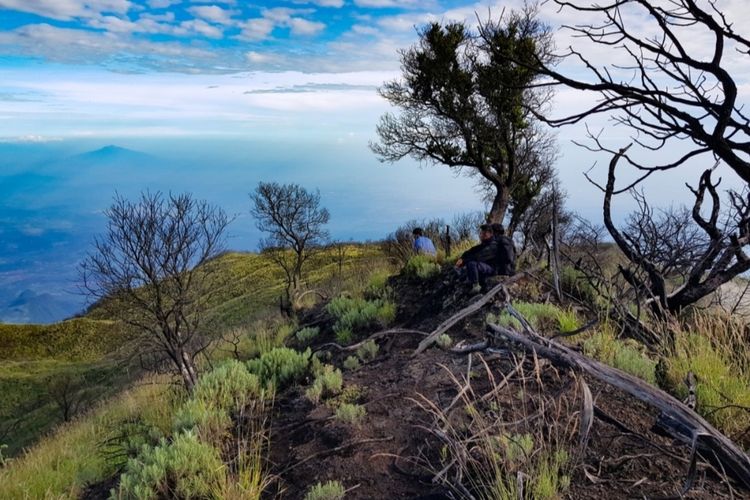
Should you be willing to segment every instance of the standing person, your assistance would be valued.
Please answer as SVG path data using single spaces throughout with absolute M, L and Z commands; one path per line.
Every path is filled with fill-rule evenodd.
M 479 229 L 479 233 L 480 243 L 466 251 L 456 262 L 456 268 L 466 268 L 466 274 L 470 287 L 470 293 L 477 293 L 481 291 L 485 288 L 485 279 L 496 274 L 496 270 L 495 266 L 497 261 L 498 245 L 494 237 L 491 226 L 487 224 L 482 224 Z
M 413 247 L 414 251 L 418 254 L 422 254 L 429 255 L 435 257 L 436 255 L 436 250 L 434 245 L 430 238 L 424 236 L 422 228 L 417 227 L 413 229 L 414 242 Z
M 494 223 L 492 226 L 493 235 L 497 243 L 498 250 L 496 267 L 498 275 L 512 276 L 515 272 L 515 264 L 516 252 L 514 244 L 511 238 L 505 235 L 505 229 L 503 225 L 499 223 Z

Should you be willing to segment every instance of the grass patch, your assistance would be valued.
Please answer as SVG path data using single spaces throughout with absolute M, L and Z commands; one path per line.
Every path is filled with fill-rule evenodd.
M 325 310 L 336 320 L 333 329 L 340 343 L 348 342 L 361 332 L 376 326 L 386 327 L 394 321 L 396 314 L 396 306 L 392 301 L 381 299 L 368 300 L 361 298 L 337 297 L 328 303 Z
M 336 410 L 336 419 L 349 424 L 357 424 L 366 414 L 366 410 L 364 406 L 350 403 L 342 403 Z
M 334 396 L 341 392 L 343 385 L 343 377 L 341 371 L 330 365 L 322 365 L 315 377 L 313 383 L 306 391 L 306 396 L 314 402 L 317 403 L 326 398 Z
M 374 340 L 370 339 L 362 344 L 357 350 L 356 353 L 360 360 L 364 363 L 368 363 L 374 360 L 377 356 L 379 352 L 379 346 Z
M 428 279 L 440 274 L 441 268 L 434 257 L 420 254 L 410 257 L 406 264 L 403 271 L 406 276 L 418 279 Z
M 601 327 L 582 342 L 584 353 L 589 356 L 644 380 L 656 386 L 656 377 L 655 370 L 657 362 L 648 357 L 643 347 L 634 340 L 630 339 L 620 339 L 616 337 L 609 324 L 605 323 Z
M 345 496 L 345 488 L 339 481 L 329 481 L 325 483 L 318 483 L 310 488 L 306 494 L 303 500 L 343 500 Z
M 277 347 L 265 353 L 259 358 L 247 362 L 247 367 L 250 372 L 256 374 L 263 383 L 271 384 L 277 389 L 281 389 L 296 382 L 306 375 L 310 364 L 311 352 L 309 348 L 304 352 L 299 352 L 293 349 L 282 347 Z
M 746 448 L 750 448 L 750 437 L 747 432 L 750 427 L 750 355 L 748 348 L 748 327 L 744 322 L 724 314 L 700 313 L 689 320 L 687 324 L 674 332 L 674 348 L 666 352 L 662 385 L 679 398 L 687 397 L 687 387 L 684 382 L 688 372 L 693 372 L 697 378 L 696 395 L 698 412 L 724 433 L 742 444 Z
M 529 323 L 536 330 L 542 332 L 556 331 L 563 333 L 573 331 L 580 328 L 581 322 L 573 310 L 564 310 L 552 304 L 546 303 L 532 303 L 519 301 L 514 303 L 513 306 Z M 520 330 L 522 329 L 520 322 L 508 313 L 504 311 L 499 315 L 488 315 L 488 322 L 494 323 L 509 328 Z

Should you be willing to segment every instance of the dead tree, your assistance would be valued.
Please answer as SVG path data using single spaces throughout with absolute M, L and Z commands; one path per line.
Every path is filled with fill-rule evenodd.
M 81 265 L 83 288 L 109 316 L 121 320 L 143 334 L 140 346 L 143 356 L 168 359 L 172 367 L 181 377 L 186 388 L 191 391 L 197 381 L 196 357 L 209 345 L 200 328 L 203 315 L 219 284 L 215 278 L 215 268 L 206 265 L 223 250 L 223 234 L 230 220 L 221 209 L 195 199 L 189 194 L 177 195 L 145 192 L 136 203 L 117 195 L 111 207 L 105 211 L 108 226 L 105 234 L 94 241 L 94 248 Z
M 268 183 L 260 182 L 254 192 L 249 195 L 252 201 L 251 214 L 255 217 L 257 229 L 269 234 L 260 244 L 261 250 L 268 256 L 284 271 L 286 283 L 285 296 L 281 307 L 289 314 L 293 312 L 297 295 L 300 291 L 304 266 L 316 249 L 320 248 L 328 238 L 328 233 L 324 227 L 328 223 L 330 216 L 328 210 L 320 206 L 320 192 L 311 192 L 296 184 L 281 185 L 274 182 Z
M 644 292 L 644 302 L 657 314 L 674 313 L 696 302 L 736 276 L 750 269 L 750 259 L 743 250 L 750 242 L 750 196 L 730 192 L 732 206 L 724 224 L 720 223 L 721 201 L 717 189 L 720 181 L 713 183 L 711 177 L 713 169 L 708 169 L 702 174 L 697 189 L 690 188 L 696 198 L 690 214 L 695 226 L 673 212 L 660 221 L 653 215 L 645 199 L 639 197 L 640 213 L 630 219 L 629 232 L 620 231 L 612 221 L 611 212 L 612 199 L 615 194 L 616 168 L 619 159 L 626 150 L 620 150 L 610 162 L 604 194 L 603 216 L 605 226 L 619 248 L 631 263 L 627 266 L 620 266 L 620 273 L 638 294 Z M 683 278 L 683 283 L 670 291 L 668 283 L 676 274 Z M 711 204 L 708 217 L 704 218 L 701 212 L 708 195 Z
M 707 155 L 718 158 L 733 170 L 746 182 L 750 183 L 750 122 L 742 109 L 738 86 L 730 70 L 734 57 L 743 63 L 750 52 L 750 39 L 737 32 L 733 23 L 717 7 L 715 1 L 677 0 L 656 3 L 652 0 L 613 0 L 597 4 L 589 0 L 553 0 L 562 10 L 587 23 L 563 26 L 576 39 L 606 48 L 611 57 L 599 65 L 584 54 L 582 45 L 558 55 L 579 64 L 589 77 L 577 78 L 565 75 L 539 59 L 540 71 L 560 85 L 596 94 L 598 100 L 590 107 L 573 115 L 559 118 L 542 118 L 554 125 L 576 123 L 594 114 L 613 115 L 615 122 L 633 129 L 635 143 L 644 155 L 639 158 L 623 153 L 623 159 L 646 175 L 683 166 L 692 159 Z M 677 153 L 665 163 L 651 164 L 653 150 Z M 636 31 L 635 24 L 626 22 L 634 15 L 642 17 L 643 31 Z M 696 47 L 695 40 L 711 40 Z M 682 147 L 674 147 L 678 141 Z

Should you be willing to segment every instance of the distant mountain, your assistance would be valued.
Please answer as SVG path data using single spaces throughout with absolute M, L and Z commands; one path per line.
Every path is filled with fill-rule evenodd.
M 95 166 L 99 165 L 114 166 L 120 165 L 127 166 L 139 166 L 143 164 L 151 164 L 159 160 L 155 157 L 145 153 L 113 145 L 109 145 L 99 149 L 80 154 L 70 157 L 64 161 L 80 166 Z
M 47 324 L 57 322 L 70 317 L 80 311 L 80 306 L 75 298 L 67 298 L 45 293 L 40 294 L 28 289 L 19 294 L 10 302 L 0 308 L 0 321 L 7 323 L 24 323 Z

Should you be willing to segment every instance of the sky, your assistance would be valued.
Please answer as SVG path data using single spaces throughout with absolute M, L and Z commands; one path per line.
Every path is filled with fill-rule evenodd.
M 259 180 L 293 181 L 321 191 L 322 201 L 332 209 L 332 234 L 339 239 L 378 238 L 407 219 L 454 214 L 483 208 L 472 183 L 440 167 L 421 168 L 411 160 L 381 166 L 368 148 L 380 115 L 391 110 L 376 88 L 400 75 L 399 51 L 416 43 L 418 28 L 428 22 L 457 20 L 470 23 L 523 6 L 520 0 L 493 2 L 470 0 L 0 0 L 0 237 L 0 300 L 24 289 L 51 289 L 42 278 L 60 255 L 68 256 L 58 270 L 70 281 L 75 263 L 103 223 L 101 213 L 116 190 L 135 196 L 141 189 L 189 190 L 237 215 L 228 245 L 241 250 L 253 250 L 259 236 L 248 218 L 248 193 Z M 629 132 L 600 115 L 578 125 L 556 130 L 560 153 L 556 166 L 571 209 L 598 222 L 602 194 L 582 177 L 585 171 L 601 181 L 607 159 L 572 144 L 586 139 L 586 126 L 600 135 L 609 147 L 620 148 L 630 141 Z M 550 26 L 560 51 L 572 45 L 595 61 L 627 65 L 623 52 L 587 45 L 560 26 L 579 21 L 577 14 L 543 2 L 539 17 Z M 150 156 L 149 168 L 126 173 L 78 166 L 82 155 L 111 144 Z M 706 165 L 703 160 L 673 176 L 654 177 L 646 186 L 663 206 L 691 201 L 684 181 L 693 181 Z M 745 55 L 730 51 L 726 64 L 738 81 L 741 100 L 750 95 L 750 66 Z M 570 90 L 560 90 L 552 108 L 559 117 L 579 110 L 595 98 Z M 750 3 L 745 0 L 716 0 L 729 19 L 748 20 Z M 627 24 L 640 36 L 658 33 L 641 12 L 625 11 Z M 705 33 L 696 32 L 685 38 L 690 53 L 705 54 L 712 44 Z M 582 75 L 580 65 L 565 60 L 559 68 L 571 76 Z M 626 199 L 616 202 L 616 218 L 623 219 L 633 204 Z M 739 185 L 730 172 L 720 171 L 726 187 Z M 750 30 L 736 22 L 737 30 Z M 623 172 L 623 182 L 633 173 Z

